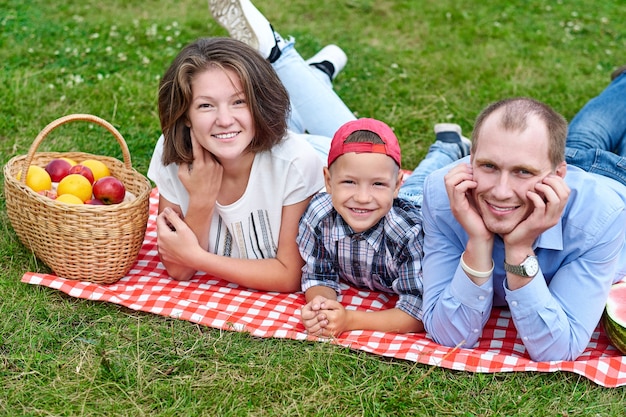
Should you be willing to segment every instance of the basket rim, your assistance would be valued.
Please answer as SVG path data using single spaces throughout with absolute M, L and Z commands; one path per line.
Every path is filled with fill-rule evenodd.
M 45 138 L 56 128 L 65 124 L 78 121 L 82 121 L 91 122 L 103 127 L 115 138 L 122 151 L 123 159 L 123 163 L 127 169 L 132 170 L 132 165 L 130 153 L 127 143 L 119 131 L 109 122 L 97 116 L 89 114 L 77 113 L 67 115 L 54 120 L 44 127 L 35 138 L 26 155 L 25 162 L 21 168 L 21 176 L 19 182 L 25 184 L 28 168 L 31 164 L 37 150 Z

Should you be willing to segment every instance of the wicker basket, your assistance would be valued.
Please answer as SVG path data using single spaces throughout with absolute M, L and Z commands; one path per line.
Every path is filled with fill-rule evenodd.
M 52 122 L 39 133 L 26 155 L 13 157 L 4 167 L 4 188 L 8 217 L 21 242 L 32 251 L 60 277 L 104 284 L 112 283 L 123 277 L 135 263 L 144 238 L 149 212 L 149 198 L 151 186 L 147 178 L 132 168 L 129 150 L 123 137 L 111 124 L 96 116 L 85 114 L 73 114 L 58 119 Z M 134 195 L 135 199 L 112 205 L 76 205 L 61 203 L 36 193 L 25 184 L 27 169 L 31 164 L 43 167 L 51 160 L 60 157 L 67 157 L 79 162 L 88 159 L 95 159 L 107 164 L 112 174 L 123 182 L 127 190 Z M 45 152 L 35 153 L 40 144 L 51 131 L 59 126 L 74 121 L 88 121 L 106 128 L 116 139 L 122 150 L 124 163 L 115 158 L 78 152 Z M 20 171 L 21 180 L 16 179 Z

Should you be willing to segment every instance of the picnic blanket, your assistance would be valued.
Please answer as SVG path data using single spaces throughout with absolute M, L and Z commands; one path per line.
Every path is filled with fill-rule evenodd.
M 200 274 L 190 282 L 179 282 L 169 278 L 159 259 L 156 244 L 156 227 L 155 223 L 158 201 L 157 191 L 153 190 L 150 199 L 150 215 L 145 239 L 136 263 L 126 276 L 114 284 L 103 285 L 66 279 L 48 274 L 26 272 L 21 282 L 57 289 L 71 296 L 90 300 L 111 302 L 132 309 L 184 320 L 219 329 L 246 332 L 258 337 L 268 337 L 323 341 L 387 357 L 392 357 L 455 370 L 485 373 L 523 371 L 553 372 L 566 371 L 577 373 L 605 387 L 616 387 L 626 385 L 626 356 L 622 356 L 610 343 L 600 326 L 596 329 L 586 350 L 576 361 L 535 362 L 530 359 L 515 330 L 509 311 L 495 308 L 477 345 L 471 349 L 445 347 L 436 343 L 425 334 L 402 334 L 367 331 L 346 332 L 337 338 L 327 339 L 308 335 L 300 321 L 300 307 L 306 302 L 303 293 L 287 294 L 249 290 L 210 276 Z M 348 308 L 374 310 L 393 308 L 397 296 L 359 290 L 343 285 L 341 302 Z

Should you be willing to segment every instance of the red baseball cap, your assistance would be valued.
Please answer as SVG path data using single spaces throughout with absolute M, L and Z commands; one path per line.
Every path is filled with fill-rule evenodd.
M 385 154 L 392 158 L 400 168 L 401 166 L 401 153 L 398 141 L 393 131 L 388 125 L 381 121 L 370 118 L 362 118 L 345 123 L 339 128 L 335 134 L 332 140 L 328 157 L 328 167 L 340 156 L 346 153 L 352 152 L 361 153 L 378 153 Z M 384 144 L 362 143 L 344 143 L 347 137 L 351 134 L 361 130 L 373 132 L 381 138 Z

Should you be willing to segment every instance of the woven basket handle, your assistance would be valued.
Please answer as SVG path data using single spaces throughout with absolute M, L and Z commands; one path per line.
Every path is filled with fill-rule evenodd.
M 21 170 L 20 182 L 25 183 L 28 169 L 40 144 L 52 130 L 64 124 L 75 121 L 85 121 L 92 122 L 101 126 L 108 130 L 114 136 L 121 148 L 125 167 L 130 170 L 132 167 L 130 153 L 127 145 L 124 139 L 120 133 L 115 127 L 105 120 L 96 116 L 88 114 L 70 114 L 57 119 L 47 125 L 37 136 L 31 145 Z

